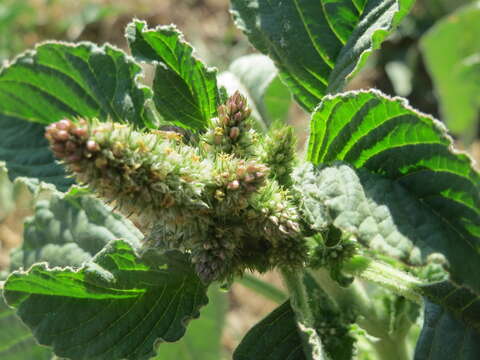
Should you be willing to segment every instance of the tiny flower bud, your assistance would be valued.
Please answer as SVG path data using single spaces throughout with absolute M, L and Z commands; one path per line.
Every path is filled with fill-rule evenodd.
M 240 133 L 240 129 L 237 127 L 232 127 L 230 131 L 230 133 L 229 135 L 232 140 L 236 140 L 238 138 Z
M 88 140 L 86 144 L 86 149 L 92 152 L 96 152 L 100 150 L 100 146 L 94 141 L 92 140 Z
M 60 130 L 69 130 L 71 125 L 71 122 L 69 120 L 63 119 L 64 120 L 60 120 L 56 125 L 56 128 Z
M 227 185 L 227 188 L 230 190 L 236 190 L 238 189 L 240 185 L 238 181 L 239 180 L 235 180 L 231 182 Z
M 61 130 L 53 134 L 53 137 L 57 140 L 61 141 L 65 141 L 69 139 L 69 134 L 68 132 L 64 130 Z
M 78 137 L 82 139 L 86 139 L 88 136 L 88 132 L 86 128 L 81 127 L 74 129 L 72 132 Z

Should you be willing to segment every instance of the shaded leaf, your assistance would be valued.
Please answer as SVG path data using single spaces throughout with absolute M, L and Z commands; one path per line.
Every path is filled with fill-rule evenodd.
M 58 268 L 50 269 L 44 264 L 38 264 L 31 267 L 28 272 L 14 272 L 7 280 L 4 286 L 4 295 L 8 304 L 16 308 L 18 314 L 31 329 L 39 343 L 52 346 L 56 355 L 73 359 L 147 359 L 155 354 L 154 346 L 158 340 L 170 342 L 176 341 L 184 335 L 186 322 L 199 315 L 199 308 L 207 303 L 206 288 L 198 278 L 185 255 L 178 252 L 163 254 L 150 250 L 140 258 L 127 242 L 119 240 L 112 242 L 83 267 L 77 271 Z
M 0 331 L 0 358 L 3 360 L 27 360 L 31 359 L 40 360 L 48 360 L 52 358 L 52 353 L 50 349 L 38 345 L 30 331 L 15 314 L 14 310 L 10 309 L 5 303 L 2 297 L 0 297 L 0 328 L 3 331 Z
M 201 61 L 194 57 L 191 45 L 184 41 L 182 33 L 174 26 L 161 26 L 154 29 L 148 29 L 145 22 L 136 20 L 128 25 L 126 32 L 126 36 L 133 55 L 137 60 L 156 64 L 156 69 L 153 87 L 154 91 L 154 101 L 158 111 L 164 119 L 177 125 L 193 129 L 202 129 L 206 127 L 210 119 L 216 116 L 219 103 L 219 94 L 216 81 L 216 69 L 206 67 Z
M 476 132 L 480 107 L 480 44 L 476 36 L 480 31 L 480 1 L 460 9 L 440 21 L 422 37 L 420 44 L 427 68 L 432 76 L 436 91 L 439 97 L 442 115 L 450 130 L 460 135 L 467 141 L 473 140 Z M 448 51 L 445 51 L 445 44 L 448 44 Z
M 273 59 L 280 71 L 280 77 L 290 88 L 298 102 L 309 111 L 313 110 L 325 94 L 341 91 L 346 81 L 352 77 L 365 63 L 370 53 L 376 49 L 408 12 L 413 4 L 413 0 L 322 0 L 314 2 L 307 0 L 273 0 L 269 1 L 251 0 L 232 0 L 232 12 L 236 25 L 247 34 L 251 43 L 259 50 Z
M 142 69 L 121 51 L 108 45 L 101 47 L 88 43 L 81 43 L 76 45 L 65 43 L 44 43 L 18 57 L 0 71 L 0 130 L 2 134 L 0 141 L 0 160 L 5 160 L 12 179 L 18 176 L 36 177 L 65 189 L 73 182 L 65 179 L 63 169 L 54 160 L 43 137 L 44 125 L 66 118 L 80 117 L 104 119 L 108 117 L 116 121 L 127 121 L 144 128 L 148 124 L 144 117 L 144 103 L 150 96 L 150 90 L 138 84 L 136 80 Z
M 227 308 L 226 294 L 216 287 L 210 287 L 208 294 L 209 302 L 207 306 L 200 311 L 200 318 L 194 321 L 189 327 L 187 332 L 183 338 L 177 342 L 166 346 L 160 346 L 160 354 L 154 359 L 159 360 L 206 360 L 221 359 L 221 339 L 224 321 Z
M 53 193 L 49 199 L 41 200 L 36 203 L 34 215 L 25 221 L 23 245 L 11 254 L 11 270 L 22 267 L 26 269 L 35 263 L 45 261 L 51 266 L 69 266 L 78 267 L 97 253 L 107 244 L 114 239 L 121 238 L 127 241 L 133 246 L 138 247 L 143 234 L 135 228 L 131 222 L 120 215 L 115 213 L 99 199 L 91 195 L 73 191 L 67 194 Z
M 467 360 L 475 360 L 480 358 L 480 334 L 455 317 L 450 311 L 435 303 L 427 301 L 425 309 L 424 323 L 421 334 L 416 347 L 414 360 L 431 360 L 429 359 L 442 360 L 460 359 Z

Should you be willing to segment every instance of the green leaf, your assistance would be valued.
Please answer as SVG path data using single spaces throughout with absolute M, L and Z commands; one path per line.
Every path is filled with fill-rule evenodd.
M 369 204 L 372 209 L 381 206 L 372 216 L 362 210 L 349 205 L 356 215 L 366 217 L 347 220 L 356 224 L 352 230 L 357 231 L 364 220 L 368 220 L 363 226 L 364 230 L 384 232 L 382 236 L 375 237 L 373 231 L 364 242 L 418 264 L 418 258 L 436 251 L 443 253 L 451 262 L 453 269 L 458 265 L 457 274 L 461 279 L 454 279 L 462 284 L 464 279 L 475 289 L 480 289 L 480 280 L 474 278 L 479 250 L 480 218 L 480 178 L 467 155 L 453 151 L 451 140 L 442 124 L 428 116 L 411 109 L 402 99 L 388 97 L 376 91 L 350 92 L 335 96 L 327 96 L 313 115 L 308 153 L 308 159 L 315 164 L 329 164 L 337 160 L 345 161 L 355 167 L 369 170 L 356 172 L 344 166 L 337 169 L 355 190 L 346 195 L 347 187 L 332 179 L 337 186 L 337 194 L 329 194 L 323 185 L 324 196 L 353 196 L 355 202 Z M 418 213 L 413 219 L 404 209 L 409 208 Z M 381 216 L 391 219 L 382 224 Z M 367 224 L 372 221 L 377 224 L 371 228 Z M 321 225 L 320 217 L 313 221 Z M 396 225 L 397 229 L 391 236 L 388 231 L 394 231 Z M 373 174 L 382 176 L 376 179 Z
M 191 45 L 184 41 L 182 33 L 177 30 L 175 26 L 161 26 L 154 29 L 148 29 L 145 22 L 136 20 L 127 26 L 126 35 L 132 53 L 136 60 L 156 64 L 156 69 L 153 87 L 154 91 L 154 101 L 158 111 L 164 119 L 177 125 L 193 129 L 202 129 L 206 127 L 210 119 L 216 116 L 219 103 L 219 92 L 217 88 L 216 77 L 217 73 L 216 69 L 206 67 L 201 61 L 194 57 Z
M 433 79 L 436 91 L 440 101 L 442 115 L 449 128 L 455 133 L 459 134 L 467 141 L 473 140 L 476 132 L 480 106 L 480 44 L 476 36 L 480 31 L 480 1 L 460 9 L 441 20 L 423 36 L 420 42 L 426 65 Z M 448 44 L 448 51 L 445 51 L 445 44 Z
M 208 293 L 209 303 L 200 313 L 200 318 L 190 325 L 186 334 L 180 341 L 161 348 L 160 353 L 155 359 L 158 360 L 206 360 L 221 359 L 221 339 L 226 310 L 227 310 L 226 294 L 216 287 L 210 287 Z
M 399 183 L 372 173 L 365 169 L 355 170 L 348 165 L 336 163 L 331 166 L 320 169 L 307 168 L 303 174 L 297 173 L 297 190 L 305 200 L 302 205 L 306 219 L 313 224 L 331 225 L 348 235 L 355 237 L 358 241 L 369 248 L 399 259 L 408 264 L 419 265 L 425 263 L 428 256 L 433 253 L 442 253 L 449 262 L 449 268 L 452 278 L 477 290 L 480 289 L 480 279 L 476 276 L 480 259 L 478 251 L 471 246 L 479 243 L 477 239 L 473 244 L 469 241 L 437 212 Z
M 233 360 L 249 360 L 253 359 L 272 360 L 305 360 L 309 358 L 304 352 L 300 333 L 294 311 L 290 305 L 290 301 L 286 301 L 253 327 L 242 340 L 233 355 Z M 313 314 L 316 332 L 320 335 L 324 347 L 331 359 L 340 360 L 352 360 L 354 340 L 349 333 L 350 319 L 348 314 L 342 313 L 338 308 L 315 282 L 311 276 L 305 275 L 304 280 Z
M 112 242 L 91 261 L 77 271 L 67 268 L 49 269 L 46 264 L 33 265 L 27 272 L 14 272 L 7 280 L 4 286 L 4 295 L 8 304 L 16 308 L 18 314 L 31 329 L 39 343 L 52 346 L 56 355 L 74 360 L 83 359 L 99 360 L 126 359 L 138 360 L 147 359 L 155 354 L 154 347 L 158 340 L 169 342 L 177 341 L 184 335 L 186 323 L 199 315 L 199 308 L 207 303 L 206 286 L 200 281 L 186 256 L 178 252 L 160 253 L 152 250 L 139 257 L 128 242 L 119 240 Z
M 303 350 L 300 336 L 298 332 L 295 315 L 290 305 L 289 300 L 278 307 L 265 318 L 253 327 L 247 334 L 235 351 L 233 358 L 235 360 L 248 360 L 252 359 L 273 360 L 282 360 L 286 359 L 293 360 L 302 360 L 306 359 Z
M 225 87 L 231 96 L 238 89 L 246 96 L 252 109 L 252 115 L 264 123 L 265 127 L 267 127 L 276 121 L 285 121 L 291 104 L 291 96 L 287 87 L 282 83 L 278 77 L 278 72 L 273 62 L 266 56 L 259 54 L 251 54 L 239 58 L 232 63 L 229 67 L 228 71 L 219 75 L 219 83 Z
M 468 326 L 453 315 L 450 311 L 439 305 L 427 300 L 425 308 L 424 325 L 415 350 L 415 360 L 428 360 L 432 359 L 439 360 L 450 360 L 454 359 L 471 360 L 476 360 L 480 358 L 480 335 L 478 331 Z
M 114 239 L 121 238 L 138 248 L 142 235 L 133 225 L 130 221 L 115 213 L 100 200 L 91 195 L 77 191 L 73 191 L 67 194 L 53 193 L 49 199 L 41 200 L 36 203 L 34 215 L 25 221 L 24 236 L 24 241 L 21 247 L 14 251 L 11 255 L 11 270 L 22 267 L 26 269 L 37 262 L 46 261 L 51 266 L 69 266 L 78 267 L 97 253 L 107 244 Z
M 10 309 L 5 303 L 2 297 L 0 297 L 0 329 L 3 329 L 0 332 L 0 358 L 3 360 L 26 360 L 30 359 L 41 360 L 50 360 L 52 355 L 51 351 L 47 347 L 42 347 L 37 344 L 30 331 L 15 314 L 14 310 Z
M 308 0 L 273 0 L 269 1 L 253 0 L 232 0 L 232 13 L 237 26 L 246 33 L 251 43 L 259 50 L 272 58 L 280 71 L 280 77 L 290 88 L 298 102 L 309 111 L 313 111 L 315 107 L 326 94 L 341 91 L 346 83 L 364 64 L 372 51 L 379 48 L 381 43 L 392 31 L 409 11 L 413 4 L 414 0 L 321 0 L 313 2 Z
M 81 43 L 76 45 L 65 43 L 45 43 L 38 46 L 35 50 L 26 52 L 18 57 L 0 71 L 0 130 L 2 134 L 0 141 L 0 160 L 6 161 L 12 179 L 18 176 L 36 177 L 65 189 L 73 182 L 66 179 L 62 167 L 55 163 L 44 137 L 44 125 L 66 118 L 80 117 L 104 119 L 108 117 L 116 121 L 128 121 L 140 127 L 147 126 L 144 114 L 144 103 L 150 96 L 150 90 L 138 84 L 136 80 L 142 69 L 121 51 L 108 45 L 101 47 L 88 43 Z

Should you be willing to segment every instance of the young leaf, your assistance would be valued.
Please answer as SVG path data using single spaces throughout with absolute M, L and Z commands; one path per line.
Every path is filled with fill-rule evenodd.
M 477 35 L 480 31 L 480 4 L 476 2 L 458 10 L 439 22 L 426 34 L 422 38 L 420 43 L 427 67 L 432 76 L 440 102 L 443 116 L 450 130 L 460 135 L 467 141 L 471 141 L 476 133 L 478 117 L 478 112 L 480 108 L 480 45 L 477 39 Z M 449 51 L 445 51 L 445 44 L 449 44 Z
M 153 86 L 154 92 L 154 101 L 158 111 L 166 120 L 180 126 L 193 129 L 204 129 L 211 118 L 216 116 L 219 103 L 219 92 L 217 88 L 216 78 L 217 70 L 206 67 L 202 62 L 193 56 L 193 48 L 183 39 L 183 35 L 173 26 L 161 26 L 154 29 L 148 29 L 145 22 L 136 20 L 127 26 L 126 35 L 132 53 L 136 60 L 156 64 L 156 72 Z
M 468 326 L 457 318 L 447 309 L 427 300 L 425 308 L 424 325 L 415 350 L 415 360 L 430 360 L 428 359 L 443 360 L 459 359 L 468 360 L 475 360 L 480 358 L 480 336 L 478 331 Z
M 280 77 L 290 88 L 299 103 L 309 111 L 313 110 L 325 94 L 341 91 L 346 81 L 352 77 L 364 64 L 372 51 L 379 48 L 382 42 L 408 12 L 413 4 L 413 0 L 343 0 L 335 1 L 321 0 L 313 2 L 306 0 L 264 1 L 254 0 L 232 0 L 232 12 L 236 25 L 246 33 L 251 43 L 263 53 L 271 56 L 280 71 Z
M 0 332 L 0 358 L 3 360 L 25 360 L 29 359 L 42 360 L 50 360 L 52 356 L 50 349 L 38 345 L 30 331 L 15 314 L 14 310 L 10 309 L 5 303 L 2 297 L 0 297 L 0 329 L 3 329 Z
M 22 246 L 11 254 L 11 270 L 22 267 L 26 269 L 35 263 L 47 260 L 50 266 L 68 266 L 79 267 L 103 248 L 106 244 L 115 239 L 121 238 L 127 241 L 133 246 L 138 246 L 142 235 L 133 225 L 130 221 L 115 213 L 100 200 L 91 195 L 73 191 L 67 194 L 53 193 L 50 199 L 42 200 L 37 202 L 34 215 L 26 220 L 24 231 L 24 240 Z
M 140 67 L 119 50 L 107 45 L 101 47 L 88 43 L 74 45 L 66 43 L 44 43 L 32 51 L 25 52 L 0 71 L 0 129 L 2 133 L 0 140 L 0 160 L 6 161 L 12 179 L 18 176 L 31 176 L 58 185 L 64 189 L 70 184 L 71 180 L 65 180 L 62 168 L 55 164 L 46 141 L 43 137 L 44 125 L 54 122 L 66 117 L 105 118 L 109 117 L 115 121 L 128 121 L 140 127 L 147 126 L 144 114 L 144 103 L 150 95 L 150 90 L 138 84 L 136 80 L 141 71 Z
M 8 304 L 16 308 L 20 317 L 32 330 L 40 344 L 52 346 L 56 356 L 78 359 L 106 360 L 119 359 L 145 360 L 155 354 L 154 347 L 158 340 L 172 342 L 181 338 L 185 332 L 186 323 L 199 315 L 199 308 L 207 303 L 206 287 L 197 276 L 186 256 L 178 252 L 163 254 L 152 250 L 139 257 L 128 242 L 118 240 L 112 242 L 91 261 L 77 271 L 67 268 L 49 269 L 44 263 L 34 265 L 26 272 L 14 272 L 5 282 L 4 295 Z

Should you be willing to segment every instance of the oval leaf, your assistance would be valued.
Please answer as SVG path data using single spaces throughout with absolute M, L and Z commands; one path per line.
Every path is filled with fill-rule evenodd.
M 157 64 L 153 86 L 154 92 L 154 101 L 159 113 L 168 121 L 181 126 L 193 129 L 202 129 L 206 127 L 210 119 L 216 116 L 219 103 L 219 93 L 217 88 L 216 77 L 217 73 L 216 69 L 207 67 L 199 60 L 193 56 L 193 49 L 190 44 L 184 41 L 182 33 L 173 26 L 161 26 L 154 29 L 148 29 L 145 22 L 137 20 L 129 24 L 126 30 L 126 36 L 133 55 L 137 60 Z

